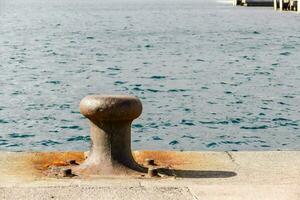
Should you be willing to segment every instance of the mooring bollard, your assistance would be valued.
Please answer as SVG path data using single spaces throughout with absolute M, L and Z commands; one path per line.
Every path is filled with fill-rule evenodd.
M 147 169 L 142 167 L 136 163 L 132 155 L 131 148 L 131 122 L 141 114 L 142 110 L 142 105 L 140 100 L 134 96 L 110 95 L 91 95 L 93 96 L 88 96 L 83 99 L 80 104 L 80 112 L 90 120 L 90 126 L 91 142 L 92 144 L 90 152 L 87 159 L 80 165 L 78 167 L 76 171 L 83 174 L 127 174 L 133 171 L 143 172 L 147 173 Z

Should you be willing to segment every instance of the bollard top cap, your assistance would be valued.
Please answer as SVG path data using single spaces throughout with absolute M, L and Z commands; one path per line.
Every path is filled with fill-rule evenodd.
M 80 103 L 80 111 L 83 115 L 91 120 L 108 121 L 128 121 L 133 120 L 139 116 L 142 112 L 142 104 L 140 100 L 135 96 L 123 95 L 90 95 L 82 99 Z

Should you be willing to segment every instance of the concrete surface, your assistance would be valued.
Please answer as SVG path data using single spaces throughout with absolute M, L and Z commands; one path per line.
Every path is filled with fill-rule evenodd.
M 55 152 L 33 153 L 22 153 L 0 152 L 0 199 L 122 199 L 153 199 L 157 200 L 178 199 L 191 199 L 195 200 L 206 199 L 241 199 L 245 200 L 252 199 L 283 199 L 300 200 L 300 152 L 292 151 L 278 152 L 175 152 L 167 151 L 163 152 L 155 151 L 139 151 L 133 154 L 138 163 L 143 164 L 146 158 L 152 158 L 160 166 L 166 166 L 173 169 L 177 177 L 150 178 L 135 176 L 118 177 L 114 176 L 101 176 L 65 178 L 51 178 L 46 176 L 44 172 L 50 166 L 63 166 L 67 165 L 67 161 L 73 159 L 80 163 L 84 160 L 84 152 Z

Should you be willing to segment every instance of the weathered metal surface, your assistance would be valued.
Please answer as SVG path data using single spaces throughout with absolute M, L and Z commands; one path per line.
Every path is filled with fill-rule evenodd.
M 131 122 L 140 115 L 142 111 L 142 104 L 140 100 L 133 96 L 109 95 L 91 95 L 93 96 L 88 96 L 83 99 L 80 104 L 80 112 L 90 120 L 91 132 L 91 141 L 92 145 L 90 153 L 84 163 L 72 168 L 76 174 L 84 176 L 93 175 L 98 175 L 121 174 L 126 175 L 139 172 L 147 173 L 147 169 L 137 164 L 132 155 L 131 148 Z
M 61 167 L 55 166 L 44 172 L 50 176 L 61 176 L 66 177 L 65 171 L 71 170 L 73 174 L 81 177 L 118 175 L 135 176 L 144 176 L 148 172 L 152 176 L 159 174 L 162 176 L 173 176 L 177 177 L 194 176 L 200 176 L 197 171 L 189 171 L 177 169 L 176 168 L 185 164 L 186 160 L 178 154 L 169 152 L 159 153 L 152 151 L 135 154 L 135 159 L 132 154 L 131 149 L 131 122 L 140 115 L 142 111 L 142 105 L 139 99 L 133 96 L 105 95 L 92 95 L 84 98 L 80 104 L 80 112 L 90 120 L 91 130 L 91 139 L 92 146 L 90 152 L 86 160 L 78 165 L 66 166 L 64 162 Z M 221 172 L 219 176 L 235 176 L 234 172 Z M 147 170 L 149 164 L 158 166 Z M 204 163 L 211 163 L 207 159 Z M 201 176 L 207 176 L 202 173 Z M 155 164 L 152 160 L 156 160 Z M 142 163 L 146 160 L 147 163 Z

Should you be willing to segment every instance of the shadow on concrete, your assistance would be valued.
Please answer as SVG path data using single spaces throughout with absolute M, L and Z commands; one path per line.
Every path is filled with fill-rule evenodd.
M 164 174 L 170 176 L 174 176 L 182 178 L 227 178 L 232 177 L 237 175 L 237 173 L 230 171 L 213 171 L 207 170 L 203 171 L 199 170 L 182 170 L 170 169 L 160 168 L 162 169 L 158 169 L 158 173 Z

